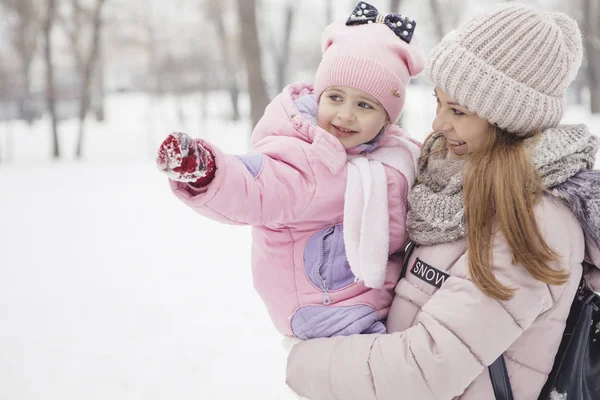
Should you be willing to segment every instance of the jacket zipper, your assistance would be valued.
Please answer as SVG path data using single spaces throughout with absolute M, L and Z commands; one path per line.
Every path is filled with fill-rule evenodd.
M 323 265 L 324 251 L 324 242 L 326 237 L 332 234 L 332 233 L 335 228 L 331 227 L 333 228 L 329 230 L 322 236 L 320 247 L 320 258 L 318 267 L 316 270 L 317 276 L 322 283 L 324 293 L 323 294 L 323 298 L 322 302 L 324 305 L 328 305 L 332 302 L 328 293 L 328 288 L 326 279 L 322 277 L 321 273 L 321 269 Z

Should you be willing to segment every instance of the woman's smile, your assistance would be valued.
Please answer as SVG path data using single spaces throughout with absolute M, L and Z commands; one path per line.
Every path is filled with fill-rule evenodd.
M 454 154 L 458 155 L 462 155 L 467 153 L 468 151 L 468 146 L 466 142 L 464 141 L 454 140 L 446 138 L 447 146 L 450 151 L 454 152 Z

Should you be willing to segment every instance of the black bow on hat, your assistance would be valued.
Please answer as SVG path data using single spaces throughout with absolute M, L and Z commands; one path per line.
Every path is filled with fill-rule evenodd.
M 409 44 L 412 39 L 416 25 L 415 21 L 402 15 L 393 13 L 381 15 L 375 7 L 365 2 L 360 1 L 346 22 L 346 25 L 357 25 L 375 23 L 382 23 L 386 25 L 401 39 Z

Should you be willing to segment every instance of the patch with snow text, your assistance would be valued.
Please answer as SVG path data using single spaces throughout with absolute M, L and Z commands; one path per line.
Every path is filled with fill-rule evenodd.
M 450 275 L 435 268 L 417 258 L 412 267 L 410 271 L 412 274 L 424 281 L 438 288 L 439 289 L 445 281 Z

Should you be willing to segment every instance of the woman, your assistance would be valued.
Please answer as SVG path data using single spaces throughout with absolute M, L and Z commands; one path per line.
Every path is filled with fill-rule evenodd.
M 590 217 L 590 189 L 600 186 L 597 172 L 592 170 L 599 141 L 583 125 L 559 126 L 566 89 L 575 76 L 582 59 L 581 35 L 575 22 L 562 13 L 549 13 L 510 3 L 475 18 L 447 37 L 433 50 L 426 70 L 436 87 L 437 114 L 433 124 L 434 133 L 425 142 L 415 185 L 409 196 L 408 230 L 415 247 L 405 255 L 406 274 L 396 286 L 396 295 L 387 320 L 387 335 L 360 335 L 308 341 L 295 346 L 288 359 L 287 384 L 301 396 L 311 399 L 363 400 L 378 399 L 452 400 L 494 399 L 487 367 L 503 353 L 516 400 L 537 398 L 551 370 L 571 304 L 581 278 L 584 258 L 599 265 L 600 223 Z M 600 271 L 594 270 L 588 276 L 595 281 Z

